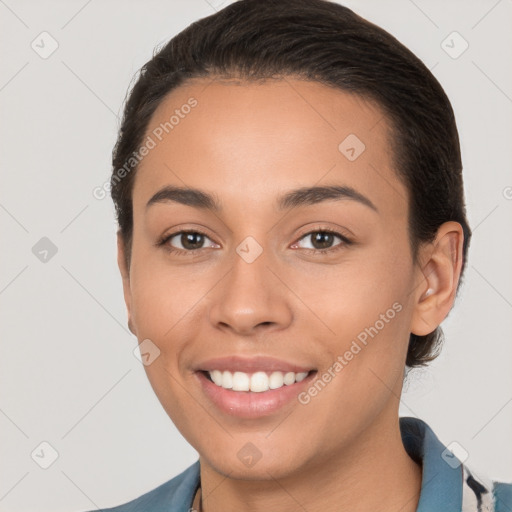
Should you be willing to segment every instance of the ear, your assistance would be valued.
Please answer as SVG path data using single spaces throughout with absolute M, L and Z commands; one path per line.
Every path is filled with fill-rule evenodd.
M 125 249 L 125 242 L 119 229 L 117 235 L 117 260 L 119 269 L 121 274 L 124 298 L 127 310 L 128 322 L 128 326 L 131 332 L 136 336 L 136 331 L 133 325 L 131 309 L 131 295 L 130 276 Z
M 455 298 L 463 260 L 463 247 L 464 235 L 462 227 L 458 222 L 450 221 L 441 225 L 433 242 L 422 249 L 420 274 L 415 291 L 415 306 L 411 324 L 411 332 L 419 336 L 428 335 L 438 327 L 451 310 Z

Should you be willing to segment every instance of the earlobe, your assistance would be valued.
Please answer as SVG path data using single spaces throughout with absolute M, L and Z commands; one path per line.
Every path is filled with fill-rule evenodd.
M 131 318 L 129 316 L 128 320 L 127 325 L 131 333 L 137 336 L 136 332 L 133 325 Z
M 456 222 L 450 221 L 443 224 L 439 229 L 435 240 L 425 248 L 423 261 L 427 259 L 420 270 L 420 283 L 417 288 L 415 309 L 411 323 L 411 332 L 419 336 L 428 335 L 438 327 L 451 310 L 456 294 L 462 266 L 463 250 L 463 233 L 462 226 Z
M 131 303 L 130 269 L 128 267 L 125 250 L 125 241 L 119 229 L 117 236 L 117 259 L 118 265 L 122 279 L 123 293 L 127 310 L 128 322 L 128 327 L 132 334 L 136 335 L 136 330 L 134 326 L 132 318 Z

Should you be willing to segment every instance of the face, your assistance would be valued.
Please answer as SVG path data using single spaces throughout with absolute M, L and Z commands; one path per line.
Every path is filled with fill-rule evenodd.
M 152 386 L 168 415 L 206 463 L 221 474 L 255 479 L 278 478 L 314 468 L 333 456 L 346 456 L 396 420 L 408 341 L 417 315 L 418 292 L 424 292 L 425 275 L 413 264 L 408 235 L 408 192 L 395 173 L 389 147 L 389 128 L 379 108 L 357 97 L 319 84 L 289 79 L 256 84 L 198 80 L 171 92 L 156 110 L 146 133 L 155 143 L 138 167 L 133 189 L 133 236 L 130 269 L 123 268 L 121 244 L 120 258 L 126 301 L 133 331 L 150 352 L 146 371 Z M 175 192 L 177 187 L 196 190 L 209 197 Z

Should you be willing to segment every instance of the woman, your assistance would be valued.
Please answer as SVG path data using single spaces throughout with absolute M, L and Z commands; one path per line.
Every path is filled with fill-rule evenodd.
M 195 23 L 176 36 L 145 65 L 127 101 L 120 133 L 113 155 L 112 194 L 118 217 L 118 257 L 131 331 L 137 336 L 148 378 L 165 411 L 201 457 L 194 465 L 162 486 L 112 511 L 267 511 L 455 511 L 512 510 L 512 485 L 493 482 L 472 472 L 437 438 L 425 421 L 397 416 L 405 371 L 429 363 L 439 352 L 442 331 L 439 326 L 453 305 L 466 263 L 471 231 L 466 218 L 459 141 L 452 108 L 442 88 L 423 63 L 391 35 L 338 4 L 320 0 L 241 0 Z

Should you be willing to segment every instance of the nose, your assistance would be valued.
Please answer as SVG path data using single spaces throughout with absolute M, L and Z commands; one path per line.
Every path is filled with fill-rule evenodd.
M 288 327 L 293 319 L 293 315 L 290 302 L 291 292 L 276 275 L 280 275 L 276 265 L 271 263 L 264 250 L 256 260 L 249 262 L 235 252 L 231 269 L 216 287 L 216 291 L 213 302 L 210 306 L 209 316 L 213 326 L 218 329 L 229 330 L 239 335 L 252 335 L 264 330 L 279 330 Z

